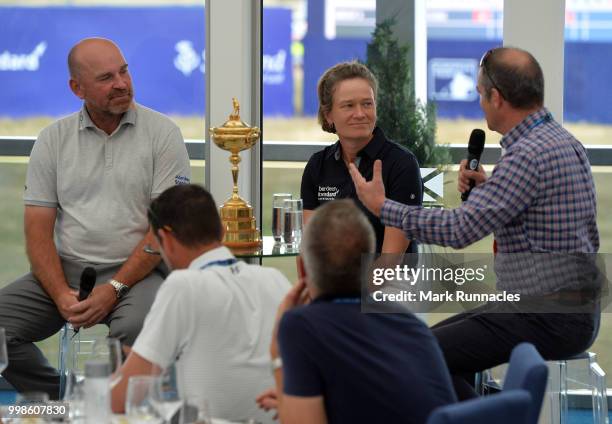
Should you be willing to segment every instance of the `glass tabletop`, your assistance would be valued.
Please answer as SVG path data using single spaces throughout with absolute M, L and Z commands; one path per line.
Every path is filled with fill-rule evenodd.
M 282 257 L 286 257 L 297 256 L 299 253 L 299 248 L 286 245 L 282 243 L 275 243 L 273 236 L 263 236 L 263 243 L 261 247 L 248 249 L 236 249 L 234 248 L 230 249 L 237 258 L 259 258 Z

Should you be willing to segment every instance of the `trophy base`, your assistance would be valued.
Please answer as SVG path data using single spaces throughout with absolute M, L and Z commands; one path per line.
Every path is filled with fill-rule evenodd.
M 237 250 L 239 251 L 244 250 L 249 251 L 260 248 L 262 245 L 262 241 L 242 242 L 229 242 L 223 241 L 224 246 L 225 246 L 233 250 Z
M 262 243 L 261 235 L 256 225 L 256 220 L 253 214 L 253 209 L 248 203 L 238 196 L 233 196 L 221 206 L 220 211 L 221 218 L 225 233 L 223 239 L 223 244 L 227 247 L 233 249 L 251 249 L 260 247 Z

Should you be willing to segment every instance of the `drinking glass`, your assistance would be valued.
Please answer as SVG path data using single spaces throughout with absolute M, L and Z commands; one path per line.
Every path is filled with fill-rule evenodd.
M 75 423 L 81 423 L 85 422 L 85 381 L 84 372 L 76 370 L 69 370 L 66 377 L 66 387 L 63 400 L 64 400 L 70 404 L 69 415 L 70 422 Z
M 149 376 L 133 376 L 129 378 L 125 407 L 127 416 L 130 423 L 135 423 L 162 424 L 164 420 L 156 407 L 161 401 L 160 390 L 161 379 L 157 376 Z
M 111 337 L 105 337 L 101 338 L 98 338 L 94 341 L 91 354 L 89 355 L 88 360 L 97 360 L 107 362 L 110 364 L 111 375 L 110 380 L 110 388 L 112 389 L 121 379 L 121 375 L 119 371 L 122 363 L 122 351 L 119 339 Z
M 179 396 L 176 375 L 176 368 L 173 364 L 160 375 L 160 395 L 155 406 L 158 412 L 167 423 L 178 423 L 180 420 L 181 413 L 184 402 Z
M 6 340 L 5 329 L 0 327 L 0 374 L 5 370 L 8 365 L 8 357 L 6 344 Z
M 274 237 L 275 243 L 282 243 L 283 239 L 284 211 L 284 201 L 292 199 L 292 195 L 288 193 L 273 193 L 273 198 L 272 205 L 273 203 L 272 222 L 272 233 Z
M 288 247 L 298 248 L 301 241 L 303 226 L 303 203 L 302 199 L 286 199 L 283 204 L 284 216 L 284 229 L 283 234 L 284 240 Z

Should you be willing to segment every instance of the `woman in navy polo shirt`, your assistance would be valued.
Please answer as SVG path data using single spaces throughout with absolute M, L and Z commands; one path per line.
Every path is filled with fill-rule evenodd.
M 376 126 L 376 106 L 377 84 L 376 78 L 365 65 L 355 61 L 340 63 L 328 69 L 318 81 L 318 93 L 319 103 L 318 120 L 324 131 L 338 134 L 339 141 L 315 154 L 309 160 L 303 173 L 301 185 L 301 194 L 304 204 L 304 216 L 306 222 L 317 207 L 327 201 L 343 198 L 352 198 L 367 216 L 376 233 L 376 252 L 389 253 L 416 252 L 416 245 L 405 238 L 402 230 L 383 226 L 379 219 L 368 211 L 358 199 L 348 169 L 348 164 L 354 162 L 367 180 L 372 178 L 373 164 L 376 159 L 382 159 L 382 173 L 387 197 L 402 203 L 413 205 L 422 205 L 422 183 L 418 162 L 411 152 L 386 138 L 382 130 Z

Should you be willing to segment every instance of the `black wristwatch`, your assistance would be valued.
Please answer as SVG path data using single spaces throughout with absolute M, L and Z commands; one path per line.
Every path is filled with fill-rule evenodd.
M 109 282 L 113 287 L 114 288 L 116 293 L 117 299 L 120 299 L 124 297 L 128 292 L 130 288 L 129 286 L 118 281 L 113 279 L 109 280 Z

